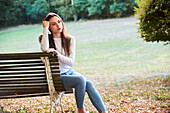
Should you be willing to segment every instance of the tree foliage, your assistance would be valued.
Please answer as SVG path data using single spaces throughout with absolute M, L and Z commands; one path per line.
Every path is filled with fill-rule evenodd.
M 6 26 L 4 27 L 8 26 L 8 25 L 13 23 L 13 19 L 14 21 L 16 19 L 14 15 L 14 13 L 12 13 L 14 10 L 13 6 L 14 8 L 14 2 L 10 0 L 2 0 L 0 3 L 1 10 L 0 11 L 0 16 L 1 14 L 0 19 L 1 26 Z
M 106 2 L 110 0 L 89 0 L 90 6 L 89 8 L 88 6 L 88 15 L 90 16 L 94 15 L 97 16 L 101 16 L 99 17 L 104 16 L 102 14 L 104 10 L 106 10 L 107 7 L 105 6 L 107 6 L 106 3 Z
M 141 34 L 141 38 L 148 42 L 153 41 L 151 42 L 158 41 L 156 42 L 163 41 L 169 43 L 170 39 L 170 12 L 169 14 L 170 8 L 170 1 L 168 0 L 137 0 L 138 8 L 135 8 L 136 13 L 136 17 L 141 21 L 137 24 L 139 24 L 139 31 Z
M 22 24 L 33 23 L 41 22 L 44 18 L 49 12 L 54 12 L 60 15 L 65 21 L 69 20 L 88 19 L 95 19 L 108 18 L 121 17 L 128 16 L 133 14 L 133 8 L 135 4 L 134 0 L 1 0 L 0 3 L 1 8 L 0 13 L 1 15 L 0 20 L 1 24 L 0 28 L 5 27 L 9 27 L 9 26 Z
M 126 3 L 119 3 L 115 2 L 114 4 L 110 6 L 110 12 L 111 14 L 115 14 L 117 16 L 115 17 L 120 17 L 123 13 L 124 12 L 127 10 L 126 5 Z
M 74 4 L 76 12 L 76 14 L 78 18 L 82 18 L 83 19 L 88 17 L 88 7 L 90 6 L 90 2 L 89 4 L 88 0 L 74 0 Z

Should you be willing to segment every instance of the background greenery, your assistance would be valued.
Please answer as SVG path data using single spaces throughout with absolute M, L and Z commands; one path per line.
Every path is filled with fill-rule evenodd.
M 135 4 L 134 0 L 1 0 L 0 3 L 1 10 L 0 11 L 0 24 L 1 22 L 0 28 L 7 27 L 15 25 L 33 23 L 40 23 L 49 12 L 54 12 L 60 15 L 63 19 L 64 20 L 70 20 L 91 19 L 99 19 L 106 18 L 121 17 L 128 16 L 133 14 L 133 8 Z

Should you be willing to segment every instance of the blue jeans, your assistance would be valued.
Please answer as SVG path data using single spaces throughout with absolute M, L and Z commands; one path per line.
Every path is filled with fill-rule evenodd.
M 105 108 L 101 98 L 99 94 L 93 85 L 91 81 L 87 79 L 80 74 L 76 72 L 71 68 L 70 70 L 65 73 L 61 73 L 61 77 L 63 82 L 64 88 L 67 90 L 72 90 L 70 89 L 75 88 L 75 95 L 77 106 L 77 108 L 82 109 L 84 108 L 84 103 L 85 93 L 86 91 L 92 103 L 99 112 L 99 113 L 103 113 L 101 112 L 106 111 L 106 108 Z

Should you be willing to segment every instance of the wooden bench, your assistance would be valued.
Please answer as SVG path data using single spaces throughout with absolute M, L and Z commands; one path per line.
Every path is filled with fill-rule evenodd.
M 56 54 L 54 53 L 44 53 L 40 52 L 38 53 L 18 53 L 4 54 L 0 54 L 0 99 L 21 98 L 27 97 L 44 96 L 50 95 L 51 110 L 50 111 L 51 113 L 53 112 L 53 108 L 55 108 L 56 112 L 58 111 L 58 105 L 60 105 L 63 112 L 64 112 L 61 102 L 61 98 L 64 93 L 72 93 L 72 91 L 65 91 L 64 86 L 63 88 L 62 80 L 60 74 L 58 58 Z

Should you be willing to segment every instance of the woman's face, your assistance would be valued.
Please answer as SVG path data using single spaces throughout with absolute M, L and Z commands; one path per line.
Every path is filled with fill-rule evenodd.
M 50 23 L 49 28 L 53 33 L 61 33 L 63 29 L 63 27 L 62 22 L 60 18 L 56 16 L 52 17 L 49 21 L 49 25 Z

